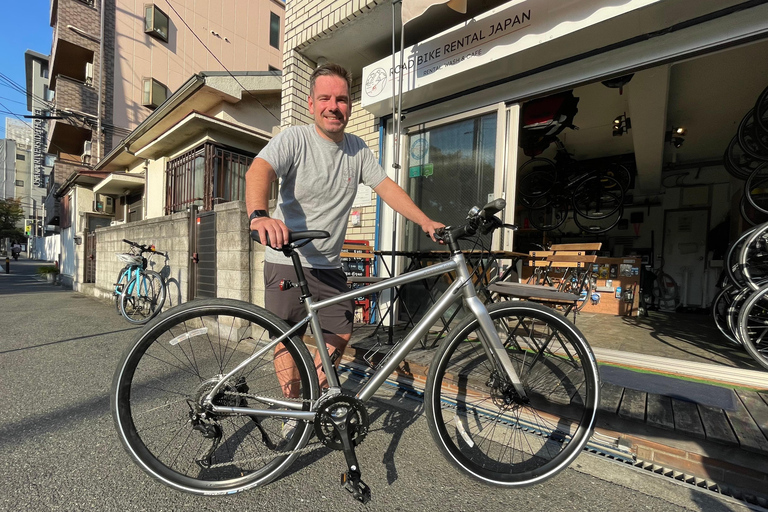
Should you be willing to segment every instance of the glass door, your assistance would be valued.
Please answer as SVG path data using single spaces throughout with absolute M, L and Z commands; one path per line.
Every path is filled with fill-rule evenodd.
M 494 179 L 496 171 L 497 137 L 497 111 L 489 113 L 426 129 L 410 132 L 407 141 L 407 153 L 404 166 L 405 188 L 416 204 L 431 218 L 449 225 L 462 224 L 470 207 L 485 205 L 494 192 Z M 407 222 L 404 243 L 406 251 L 427 251 L 436 249 L 434 243 L 427 239 L 418 226 Z

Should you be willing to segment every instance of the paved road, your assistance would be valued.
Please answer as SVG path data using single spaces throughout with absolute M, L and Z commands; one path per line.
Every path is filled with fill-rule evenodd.
M 420 402 L 395 394 L 393 390 L 383 392 L 371 404 L 372 431 L 358 451 L 366 482 L 373 488 L 373 501 L 367 508 L 358 504 L 337 487 L 338 478 L 344 466 L 342 453 L 317 450 L 300 458 L 289 473 L 267 487 L 229 497 L 205 498 L 179 493 L 153 481 L 130 462 L 115 436 L 109 411 L 108 392 L 116 362 L 138 330 L 119 317 L 111 305 L 37 280 L 34 276 L 35 261 L 12 262 L 12 274 L 0 274 L 0 388 L 6 402 L 0 415 L 0 470 L 3 476 L 0 510 L 27 511 L 54 510 L 70 511 L 185 510 L 297 510 L 327 510 L 341 507 L 345 510 L 486 510 L 553 511 L 660 510 L 735 511 L 748 510 L 740 503 L 591 455 L 582 455 L 570 469 L 543 485 L 516 491 L 485 487 L 460 475 L 441 457 L 431 441 L 424 418 L 413 413 L 422 407 Z

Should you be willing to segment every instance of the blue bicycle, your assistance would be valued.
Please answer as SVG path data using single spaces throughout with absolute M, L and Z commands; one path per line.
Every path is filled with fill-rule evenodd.
M 118 273 L 118 279 L 115 284 L 114 293 L 117 311 L 133 324 L 144 324 L 154 317 L 161 311 L 166 299 L 166 285 L 164 279 L 157 272 L 147 269 L 148 261 L 144 254 L 149 253 L 168 257 L 166 253 L 156 251 L 154 245 L 146 246 L 123 238 L 123 241 L 131 247 L 128 253 L 116 253 L 118 259 L 127 265 Z

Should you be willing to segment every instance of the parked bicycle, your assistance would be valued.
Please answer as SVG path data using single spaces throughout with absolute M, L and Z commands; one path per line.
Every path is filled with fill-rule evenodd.
M 149 260 L 143 255 L 148 254 L 157 254 L 167 257 L 167 253 L 163 253 L 156 250 L 154 245 L 146 246 L 123 238 L 123 242 L 130 246 L 129 253 L 116 253 L 118 259 L 127 265 L 119 272 L 114 291 L 114 295 L 117 312 L 121 314 L 130 322 L 136 324 L 144 324 L 154 317 L 161 311 L 166 299 L 166 283 L 160 274 L 147 268 Z
M 280 476 L 300 454 L 320 446 L 343 451 L 347 465 L 341 483 L 358 501 L 367 502 L 372 494 L 364 482 L 355 450 L 369 432 L 369 417 L 364 406 L 439 317 L 460 299 L 470 312 L 443 341 L 430 366 L 425 393 L 426 415 L 431 435 L 448 462 L 484 483 L 513 487 L 539 483 L 561 471 L 579 454 L 591 435 L 599 401 L 600 380 L 594 356 L 583 334 L 562 316 L 541 305 L 520 301 L 484 305 L 476 294 L 459 241 L 506 226 L 494 215 L 506 205 L 500 198 L 481 209 L 472 208 L 464 225 L 446 228 L 439 234 L 450 250 L 452 259 L 314 303 L 306 284 L 297 251 L 312 240 L 330 236 L 322 231 L 293 232 L 282 252 L 292 260 L 308 316 L 292 327 L 259 306 L 228 299 L 196 300 L 171 309 L 152 321 L 125 353 L 115 373 L 111 397 L 113 417 L 121 442 L 131 457 L 149 475 L 175 489 L 203 495 L 229 494 L 265 484 Z M 322 332 L 316 311 L 360 296 L 452 272 L 457 278 L 355 394 L 342 389 L 326 345 L 320 342 L 319 356 L 330 387 L 321 391 L 311 355 L 295 332 L 308 323 L 314 333 Z M 313 433 L 318 441 L 308 445 Z

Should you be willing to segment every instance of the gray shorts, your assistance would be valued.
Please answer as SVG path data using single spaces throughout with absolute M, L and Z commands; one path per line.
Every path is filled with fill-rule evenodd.
M 303 302 L 298 301 L 301 295 L 294 269 L 291 265 L 280 265 L 265 261 L 264 268 L 265 294 L 265 308 L 293 325 L 307 316 Z M 341 268 L 337 269 L 314 269 L 304 268 L 305 277 L 308 283 L 314 302 L 337 296 L 341 292 L 349 291 L 346 275 Z M 318 311 L 320 322 L 324 333 L 342 335 L 351 334 L 353 323 L 353 300 L 324 308 Z M 285 291 L 279 290 L 279 282 L 285 279 L 294 283 L 295 287 Z M 306 325 L 297 335 L 303 335 L 306 329 Z

